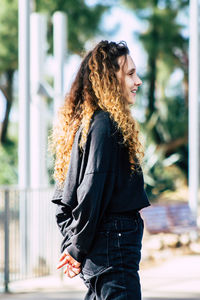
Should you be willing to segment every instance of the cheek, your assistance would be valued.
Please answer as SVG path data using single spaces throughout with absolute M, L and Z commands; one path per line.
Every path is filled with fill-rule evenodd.
M 132 79 L 128 77 L 127 79 L 126 77 L 125 84 L 125 88 L 129 90 L 132 88 L 133 84 L 133 80 Z

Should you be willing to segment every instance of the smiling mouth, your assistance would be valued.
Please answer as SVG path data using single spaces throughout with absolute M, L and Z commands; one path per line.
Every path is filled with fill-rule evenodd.
M 132 90 L 131 93 L 136 94 L 137 90 Z

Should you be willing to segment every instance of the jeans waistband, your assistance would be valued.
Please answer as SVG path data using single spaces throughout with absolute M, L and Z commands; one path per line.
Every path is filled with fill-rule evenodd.
M 121 219 L 126 218 L 131 218 L 129 219 L 137 218 L 141 215 L 140 214 L 139 210 L 133 210 L 135 211 L 119 212 L 107 212 L 104 217 L 104 219 L 107 218 L 117 218 Z
M 112 213 L 111 213 L 104 215 L 103 219 L 99 227 L 99 231 L 103 230 L 106 231 L 112 231 L 121 230 L 121 231 L 130 229 L 135 228 L 136 224 L 136 223 L 140 222 L 141 217 L 139 211 L 130 212 Z

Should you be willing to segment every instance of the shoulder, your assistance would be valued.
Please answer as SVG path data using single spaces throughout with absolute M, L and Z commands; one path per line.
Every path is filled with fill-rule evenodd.
M 92 133 L 95 133 L 101 135 L 110 135 L 111 131 L 111 121 L 109 112 L 101 110 L 96 110 L 98 111 L 95 111 L 92 117 L 90 129 L 89 131 Z

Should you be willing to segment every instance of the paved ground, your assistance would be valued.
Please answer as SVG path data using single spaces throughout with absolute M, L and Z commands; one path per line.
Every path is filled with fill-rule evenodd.
M 190 300 L 192 299 L 196 299 L 200 300 L 200 255 L 189 255 L 187 256 L 183 256 L 177 257 L 168 261 L 157 267 L 140 272 L 143 290 L 143 296 L 149 299 L 186 299 Z
M 172 259 L 156 267 L 149 269 L 140 271 L 141 285 L 142 283 L 143 300 L 189 300 L 196 299 L 200 300 L 200 255 L 188 255 Z M 79 300 L 84 299 L 86 289 L 82 281 L 78 276 L 73 279 L 65 278 L 62 283 L 58 276 L 56 277 L 49 277 L 9 284 L 12 294 L 0 294 L 0 300 L 7 300 L 12 299 L 21 300 L 25 299 L 30 300 L 42 299 L 43 300 Z
M 84 298 L 84 293 L 60 293 L 56 292 L 58 293 L 35 293 L 26 295 L 26 294 L 15 295 L 7 297 L 1 298 L 0 296 L 0 299 L 11 299 L 22 300 L 26 299 L 30 300 L 34 300 L 38 299 L 43 300 L 83 300 Z M 200 299 L 200 298 L 195 298 L 191 297 L 187 298 L 176 298 L 165 298 L 167 297 L 160 298 L 154 297 L 146 298 L 146 297 L 142 299 L 145 300 L 185 300 Z

